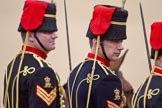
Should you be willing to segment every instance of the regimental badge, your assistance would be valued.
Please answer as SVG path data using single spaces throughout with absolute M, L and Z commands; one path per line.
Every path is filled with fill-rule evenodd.
M 121 96 L 120 95 L 120 90 L 116 88 L 114 91 L 115 95 L 114 101 L 115 100 L 120 100 Z
M 52 87 L 50 80 L 52 79 L 47 76 L 44 78 L 45 83 L 44 88 L 53 88 L 53 85 Z

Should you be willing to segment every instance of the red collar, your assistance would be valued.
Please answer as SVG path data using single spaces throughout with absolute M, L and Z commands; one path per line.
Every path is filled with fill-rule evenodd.
M 96 59 L 101 62 L 103 63 L 108 67 L 110 67 L 110 65 L 109 61 L 99 56 L 98 55 Z M 95 54 L 90 53 L 89 52 L 87 57 L 93 59 L 95 58 Z
M 156 73 L 162 74 L 162 68 L 156 67 L 154 69 L 155 74 Z
M 35 48 L 28 46 L 26 46 L 26 50 L 25 51 L 31 52 L 43 58 L 44 59 L 48 58 L 47 57 L 47 55 L 43 52 Z M 24 44 L 22 47 L 22 51 L 24 46 Z

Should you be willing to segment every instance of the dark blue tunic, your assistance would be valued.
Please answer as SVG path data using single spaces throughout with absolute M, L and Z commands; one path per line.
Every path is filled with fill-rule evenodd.
M 154 70 L 154 72 L 150 74 L 150 75 L 146 80 L 142 86 L 141 84 L 141 86 L 138 90 L 133 97 L 132 101 L 134 108 L 144 108 L 144 104 L 145 106 L 145 108 L 161 108 L 162 106 L 162 83 L 161 85 L 162 79 L 162 69 L 158 67 L 155 67 Z M 146 94 L 145 96 L 145 92 L 146 90 Z M 148 89 L 147 87 L 148 84 Z M 145 99 L 143 98 L 146 97 Z
M 58 85 L 59 81 L 56 74 L 49 64 L 45 61 L 46 55 L 40 51 L 34 48 L 30 47 L 27 46 L 22 63 L 18 79 L 18 70 L 20 63 L 22 53 L 20 52 L 11 62 L 8 66 L 5 74 L 4 87 L 4 103 L 7 103 L 6 108 L 16 108 L 16 103 L 18 103 L 18 108 L 59 108 L 60 106 L 60 100 L 59 102 L 60 96 L 59 87 Z M 17 81 L 19 78 L 19 84 L 17 89 Z M 18 98 L 18 101 L 15 100 Z M 18 96 L 17 94 L 18 91 Z
M 91 91 L 88 108 L 108 108 L 111 106 L 113 106 L 115 108 L 122 108 L 122 88 L 120 80 L 109 68 L 109 62 L 104 59 L 98 56 L 97 59 L 95 67 L 95 69 L 93 77 L 93 81 Z M 90 81 L 91 71 L 92 73 L 92 68 L 94 61 L 94 56 L 93 54 L 89 54 L 87 59 L 86 59 L 75 68 L 70 75 L 69 79 L 68 80 L 68 84 L 66 90 L 67 96 L 69 100 L 69 105 L 70 103 L 71 108 L 86 108 L 87 101 L 88 95 L 88 89 Z

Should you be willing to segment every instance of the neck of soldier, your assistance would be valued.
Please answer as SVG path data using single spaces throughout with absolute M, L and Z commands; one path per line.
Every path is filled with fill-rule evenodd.
M 100 46 L 99 46 L 97 54 L 97 56 L 99 56 L 105 59 L 105 57 L 104 57 L 102 52 Z M 93 54 L 95 54 L 97 49 L 96 48 L 95 44 L 93 47 L 92 45 L 91 52 Z
M 33 45 L 33 43 L 28 42 L 27 45 L 28 46 L 35 48 L 41 51 L 46 54 L 50 53 L 48 52 L 50 51 L 45 51 L 41 46 L 37 46 Z
M 157 59 L 155 63 L 155 65 L 161 68 L 162 68 L 162 55 L 160 55 Z

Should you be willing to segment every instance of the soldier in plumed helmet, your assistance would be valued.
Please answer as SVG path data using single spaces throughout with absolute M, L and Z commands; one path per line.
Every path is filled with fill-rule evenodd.
M 149 76 L 146 79 L 143 84 L 139 87 L 137 91 L 134 95 L 132 101 L 133 108 L 161 108 L 162 106 L 162 87 L 161 83 L 162 79 L 162 22 L 153 22 L 151 26 L 150 42 L 151 48 L 151 59 L 153 59 L 153 67 L 151 71 Z
M 75 67 L 71 73 L 66 86 L 66 92 L 69 102 L 69 104 L 70 108 L 121 108 L 123 107 L 125 102 L 125 98 L 123 95 L 121 82 L 113 70 L 110 69 L 110 61 L 113 61 L 119 59 L 120 54 L 123 49 L 123 44 L 122 46 L 123 40 L 127 39 L 126 32 L 126 25 L 128 13 L 127 10 L 124 9 L 120 7 L 107 5 L 95 5 L 93 13 L 92 18 L 90 22 L 88 30 L 86 35 L 89 40 L 91 51 L 90 51 L 85 59 Z
M 5 72 L 4 87 L 4 96 L 3 100 L 4 104 L 4 108 L 61 108 L 65 107 L 64 104 L 63 98 L 65 98 L 65 93 L 60 83 L 60 80 L 58 75 L 47 61 L 46 62 L 47 55 L 49 52 L 55 49 L 55 41 L 58 37 L 57 33 L 56 14 L 56 7 L 55 3 L 51 3 L 43 1 L 27 0 L 24 5 L 23 11 L 18 29 L 21 35 L 23 42 L 22 48 L 9 64 Z

